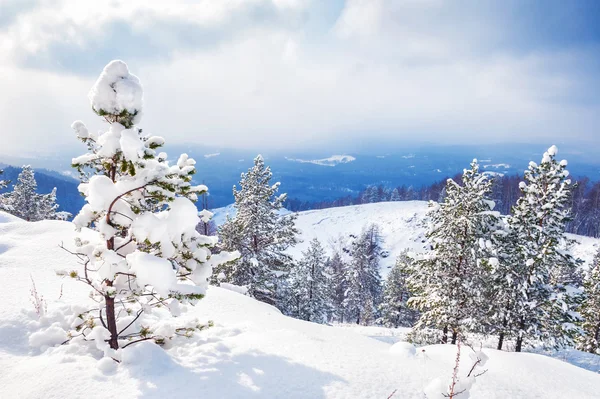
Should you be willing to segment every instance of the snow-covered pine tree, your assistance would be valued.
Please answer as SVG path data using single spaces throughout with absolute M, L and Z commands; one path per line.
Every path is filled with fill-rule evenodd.
M 17 181 L 12 192 L 7 195 L 7 202 L 11 209 L 11 212 L 16 216 L 28 221 L 34 221 L 41 220 L 38 213 L 39 207 L 39 197 L 36 191 L 37 185 L 35 178 L 33 169 L 28 165 L 24 165 L 17 179 Z
M 217 234 L 217 227 L 215 223 L 211 218 L 215 215 L 209 211 L 208 198 L 208 193 L 203 193 L 201 196 L 201 207 L 202 209 L 199 213 L 200 221 L 196 228 L 199 233 L 208 236 L 213 236 Z
M 376 314 L 376 308 L 378 305 L 381 293 L 381 278 L 379 273 L 380 243 L 380 238 L 377 225 L 370 225 L 364 229 L 359 236 L 352 244 L 350 251 L 351 258 L 345 270 L 345 281 L 346 289 L 342 305 L 348 320 L 352 320 L 359 324 L 369 324 L 373 322 Z
M 578 286 L 581 280 L 578 267 L 581 261 L 573 257 L 569 251 L 574 242 L 564 235 L 565 224 L 569 219 L 572 184 L 568 178 L 567 161 L 556 161 L 557 147 L 552 145 L 544 154 L 541 163 L 530 162 L 520 186 L 522 194 L 507 220 L 509 233 L 504 239 L 499 259 L 493 270 L 496 295 L 490 302 L 499 334 L 499 349 L 504 338 L 514 338 L 516 342 L 515 351 L 521 351 L 524 343 L 531 340 L 541 340 L 554 346 L 559 346 L 572 343 L 575 332 L 574 323 L 577 319 L 576 308 L 579 297 Z
M 146 311 L 157 306 L 167 307 L 175 316 L 180 311 L 179 302 L 193 303 L 204 296 L 213 267 L 221 262 L 231 261 L 237 255 L 224 252 L 211 256 L 210 248 L 217 243 L 216 237 L 204 237 L 194 230 L 199 221 L 197 209 L 192 201 L 208 189 L 204 186 L 191 186 L 191 179 L 195 172 L 194 161 L 184 153 L 175 164 L 170 164 L 165 153 L 157 154 L 155 150 L 164 144 L 162 137 L 144 135 L 136 124 L 141 118 L 143 95 L 142 87 L 137 77 L 129 73 L 127 65 L 121 61 L 112 61 L 105 68 L 91 90 L 89 96 L 93 110 L 109 124 L 108 131 L 96 134 L 90 132 L 80 120 L 73 123 L 77 138 L 87 145 L 89 153 L 73 159 L 72 164 L 79 171 L 82 182 L 79 187 L 87 202 L 73 221 L 78 231 L 87 226 L 98 233 L 93 239 L 87 234 L 76 239 L 76 253 L 83 265 L 83 272 L 71 271 L 68 275 L 92 287 L 92 296 L 98 304 L 95 308 L 79 314 L 75 336 L 82 335 L 87 339 L 91 339 L 110 356 L 118 356 L 114 350 L 142 340 L 152 340 L 161 343 L 177 334 L 191 334 L 196 326 L 181 326 L 177 329 L 155 330 L 151 320 L 143 317 Z
M 10 209 L 8 205 L 8 194 L 0 194 L 0 210 L 8 211 Z M 0 179 L 0 190 L 1 190 L 7 187 L 10 183 L 10 181 Z M 4 172 L 1 168 L 0 171 L 0 177 Z
M 447 179 L 445 201 L 439 204 L 430 202 L 431 209 L 428 214 L 430 223 L 426 236 L 433 247 L 429 253 L 409 264 L 408 286 L 413 296 L 407 302 L 421 312 L 416 329 L 435 328 L 443 331 L 442 342 L 447 342 L 447 333 L 451 332 L 453 344 L 464 331 L 476 330 L 483 317 L 485 285 L 487 273 L 486 262 L 489 258 L 493 245 L 494 234 L 499 215 L 493 211 L 494 203 L 488 199 L 492 182 L 487 176 L 479 172 L 478 160 L 473 160 L 470 169 L 465 169 L 462 176 L 462 185 L 451 179 Z
M 584 333 L 578 339 L 577 346 L 579 350 L 597 354 L 600 354 L 600 248 L 594 258 L 586 274 L 583 285 L 584 289 L 584 299 L 581 304 L 579 311 L 583 320 L 579 323 Z
M 310 243 L 309 247 L 306 251 L 302 252 L 302 258 L 292 269 L 290 273 L 288 287 L 291 305 L 288 310 L 292 316 L 301 319 L 318 323 L 325 323 L 332 307 L 330 290 L 331 284 L 330 277 L 326 272 L 327 264 L 327 260 L 324 249 L 318 239 L 314 238 Z
M 343 304 L 347 287 L 346 271 L 347 265 L 343 260 L 340 251 L 334 251 L 333 255 L 328 262 L 328 270 L 330 271 L 332 278 L 331 282 L 332 286 L 330 292 L 333 309 L 333 318 L 342 323 L 345 321 L 345 309 Z
M 5 180 L 1 180 L 0 178 L 0 190 L 6 188 L 10 182 Z M 0 171 L 0 177 L 4 172 L 1 168 Z
M 235 200 L 234 207 L 236 211 L 235 218 L 228 217 L 226 221 L 219 229 L 222 249 L 229 251 L 239 250 L 242 256 L 235 262 L 218 268 L 217 272 L 225 276 L 224 282 L 247 287 L 250 295 L 262 301 L 273 304 L 278 303 L 278 279 L 289 271 L 293 259 L 283 251 L 297 243 L 297 230 L 294 225 L 296 217 L 292 215 L 280 215 L 287 194 L 277 195 L 280 183 L 271 184 L 272 173 L 269 167 L 265 165 L 263 157 L 259 155 L 255 158 L 253 167 L 241 175 L 239 191 L 234 185 L 233 192 Z
M 407 302 L 410 297 L 410 292 L 408 291 L 407 280 L 408 272 L 413 259 L 408 256 L 408 251 L 404 250 L 397 259 L 395 264 L 388 275 L 387 279 L 384 284 L 383 297 L 379 309 L 381 316 L 378 322 L 387 327 L 391 327 L 395 328 L 401 326 L 408 327 L 412 327 L 418 318 L 418 313 L 413 309 L 407 306 Z
M 57 212 L 59 206 L 56 202 L 56 187 L 48 194 L 38 196 L 37 220 L 53 220 L 58 219 L 62 220 L 65 219 L 64 212 Z
M 394 188 L 392 192 L 390 197 L 390 201 L 394 202 L 399 201 L 401 201 L 401 197 L 398 188 Z

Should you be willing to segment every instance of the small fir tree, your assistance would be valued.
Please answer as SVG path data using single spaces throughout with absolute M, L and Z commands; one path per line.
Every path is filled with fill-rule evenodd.
M 73 336 L 80 335 L 92 340 L 110 356 L 119 356 L 114 350 L 136 342 L 151 339 L 160 344 L 175 334 L 190 334 L 197 326 L 182 326 L 176 329 L 155 331 L 152 321 L 144 319 L 144 313 L 156 306 L 165 307 L 177 316 L 180 302 L 192 303 L 203 297 L 214 265 L 231 260 L 236 254 L 223 253 L 211 256 L 210 248 L 216 244 L 216 238 L 203 236 L 194 230 L 198 222 L 197 210 L 192 201 L 208 189 L 204 186 L 192 186 L 191 179 L 195 172 L 194 161 L 184 153 L 175 164 L 170 164 L 165 153 L 155 152 L 165 142 L 161 137 L 144 135 L 136 124 L 142 115 L 142 87 L 137 77 L 131 74 L 123 61 L 113 61 L 106 66 L 90 92 L 91 108 L 109 124 L 108 130 L 98 134 L 91 133 L 80 120 L 72 124 L 78 139 L 88 147 L 88 153 L 72 160 L 72 164 L 79 171 L 82 182 L 79 187 L 87 202 L 73 221 L 78 231 L 86 227 L 96 231 L 97 235 L 92 240 L 87 234 L 76 239 L 76 254 L 83 263 L 83 272 L 71 271 L 69 276 L 86 283 L 93 289 L 92 297 L 98 304 L 96 308 L 80 314 Z
M 331 285 L 330 276 L 326 273 L 327 263 L 325 252 L 318 239 L 314 238 L 310 243 L 309 248 L 302 253 L 302 258 L 292 270 L 290 274 L 288 286 L 291 304 L 289 311 L 292 316 L 298 318 L 319 323 L 325 323 L 332 307 L 331 302 L 330 287 Z
M 363 230 L 362 232 L 352 244 L 350 251 L 350 260 L 344 276 L 346 288 L 342 305 L 349 321 L 352 320 L 359 324 L 371 324 L 376 316 L 376 308 L 379 302 L 381 291 L 381 278 L 379 272 L 380 246 L 378 229 L 376 225 L 371 225 Z
M 382 302 L 379 307 L 381 317 L 378 322 L 385 326 L 396 328 L 401 326 L 408 327 L 412 327 L 417 320 L 418 314 L 416 311 L 408 306 L 407 302 L 410 297 L 407 282 L 408 271 L 413 260 L 408 255 L 407 250 L 404 250 L 398 258 L 393 268 L 391 269 L 384 286 Z
M 29 165 L 23 166 L 23 167 L 12 192 L 7 196 L 9 205 L 14 215 L 28 221 L 34 221 L 41 220 L 39 217 L 39 196 L 36 192 L 37 184 L 35 180 L 33 169 Z

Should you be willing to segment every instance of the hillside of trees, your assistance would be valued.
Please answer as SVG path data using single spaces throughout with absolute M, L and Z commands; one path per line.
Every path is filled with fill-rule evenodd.
M 446 178 L 434 184 L 417 188 L 404 185 L 392 188 L 381 185 L 372 185 L 367 187 L 355 196 L 350 195 L 331 201 L 308 202 L 290 198 L 285 204 L 286 208 L 294 212 L 315 209 L 321 209 L 351 205 L 392 201 L 409 201 L 413 200 L 441 202 L 445 196 Z M 570 233 L 594 237 L 600 237 L 600 182 L 593 182 L 587 177 L 576 178 L 571 201 L 571 217 L 566 226 L 566 231 Z M 495 210 L 504 215 L 508 215 L 520 196 L 519 183 L 524 180 L 522 175 L 495 175 L 493 179 L 491 197 L 496 204 Z M 460 174 L 451 178 L 456 181 L 460 181 Z

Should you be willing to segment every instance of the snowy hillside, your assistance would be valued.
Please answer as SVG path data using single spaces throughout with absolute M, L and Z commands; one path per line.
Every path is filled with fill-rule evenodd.
M 177 338 L 176 346 L 168 342 L 164 349 L 150 342 L 139 343 L 122 350 L 122 363 L 118 364 L 107 358 L 102 359 L 92 343 L 59 345 L 65 338 L 59 314 L 73 306 L 88 303 L 88 287 L 67 278 L 57 277 L 55 269 L 78 269 L 77 260 L 57 246 L 62 242 L 70 246 L 74 235 L 71 223 L 55 221 L 28 223 L 0 213 L 0 280 L 4 284 L 0 294 L 0 398 L 104 398 L 111 392 L 122 398 L 386 398 L 397 389 L 394 398 L 423 398 L 423 390 L 436 378 L 449 379 L 454 362 L 455 346 L 427 346 L 412 354 L 404 344 L 391 350 L 390 344 L 359 334 L 352 329 L 324 326 L 288 318 L 272 307 L 236 293 L 218 288 L 210 288 L 206 297 L 180 317 L 204 321 L 213 320 L 215 325 L 190 338 Z M 489 371 L 478 379 L 471 392 L 471 398 L 595 398 L 600 390 L 600 375 L 542 355 L 484 350 L 490 358 L 486 366 Z M 423 204 L 411 203 L 372 206 L 304 213 L 299 220 L 306 236 L 336 223 L 341 225 L 331 235 L 348 232 L 351 227 L 350 215 L 355 214 L 362 222 L 394 215 L 399 222 L 388 222 L 386 233 L 390 247 L 403 245 L 403 240 L 391 241 L 391 234 L 400 231 L 396 225 L 412 226 L 412 222 L 402 220 L 424 208 Z M 47 315 L 38 319 L 30 300 L 31 278 L 47 302 Z
M 389 255 L 381 261 L 383 278 L 387 275 L 388 268 L 394 264 L 396 256 L 404 249 L 416 252 L 423 251 L 425 244 L 425 230 L 424 221 L 428 206 L 427 202 L 421 201 L 402 201 L 398 202 L 384 202 L 299 212 L 296 224 L 301 233 L 302 242 L 288 251 L 295 257 L 300 256 L 301 252 L 307 249 L 310 240 L 316 237 L 329 252 L 340 244 L 344 245 L 351 239 L 350 235 L 357 235 L 365 225 L 373 223 L 379 225 L 383 240 L 383 248 Z M 568 235 L 580 243 L 573 250 L 574 254 L 587 262 L 591 261 L 597 249 L 598 240 L 593 238 L 573 235 Z M 234 210 L 232 206 L 215 210 L 215 222 L 220 225 L 225 219 L 226 214 L 234 215 Z

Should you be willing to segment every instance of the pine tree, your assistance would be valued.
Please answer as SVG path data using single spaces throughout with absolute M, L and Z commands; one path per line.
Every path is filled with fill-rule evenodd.
M 583 284 L 584 290 L 584 299 L 580 307 L 580 312 L 582 319 L 580 325 L 583 331 L 583 335 L 578 338 L 578 349 L 584 351 L 592 353 L 600 354 L 600 248 L 594 258 L 587 273 Z
M 294 317 L 313 322 L 322 323 L 327 322 L 327 315 L 331 312 L 330 277 L 326 272 L 327 262 L 325 252 L 318 239 L 314 238 L 310 243 L 309 249 L 302 253 L 302 258 L 292 270 L 289 277 L 289 291 L 290 299 L 292 304 L 289 308 L 290 314 Z
M 574 311 L 578 300 L 576 286 L 582 281 L 577 268 L 581 261 L 574 258 L 569 251 L 574 242 L 564 235 L 565 224 L 569 219 L 569 205 L 572 187 L 566 168 L 567 161 L 556 161 L 557 148 L 552 145 L 544 155 L 540 164 L 530 163 L 519 186 L 522 194 L 507 220 L 509 233 L 503 240 L 502 252 L 494 271 L 496 294 L 490 302 L 494 305 L 493 312 L 499 337 L 498 349 L 506 338 L 516 338 L 516 351 L 521 351 L 523 344 L 531 340 L 541 340 L 554 346 L 558 346 L 571 343 L 576 329 L 570 328 L 577 317 Z
M 37 220 L 45 220 L 66 219 L 64 213 L 57 212 L 59 206 L 56 202 L 56 187 L 49 194 L 41 195 L 38 198 Z
M 1 180 L 0 181 L 0 190 L 6 188 L 10 182 L 11 181 Z M 0 177 L 4 172 L 1 168 L 0 171 Z
M 332 287 L 330 291 L 331 301 L 333 308 L 333 317 L 340 322 L 344 322 L 346 314 L 344 304 L 345 295 L 347 288 L 347 278 L 346 280 L 347 266 L 343 260 L 340 251 L 335 251 L 333 255 L 328 262 L 328 268 L 330 271 L 332 278 Z
M 410 293 L 408 290 L 407 281 L 408 271 L 413 260 L 408 255 L 407 249 L 401 253 L 394 266 L 390 271 L 384 286 L 382 302 L 379 307 L 381 317 L 378 321 L 385 326 L 395 328 L 401 326 L 408 327 L 412 327 L 417 319 L 418 313 L 407 305 L 407 302 L 410 297 Z
M 0 210 L 6 211 L 10 211 L 10 207 L 8 204 L 8 194 L 0 194 Z M 10 183 L 10 181 L 0 179 L 0 190 L 1 190 L 7 187 Z M 1 168 L 0 171 L 0 177 L 4 172 Z
M 105 353 L 118 356 L 114 350 L 138 341 L 151 339 L 160 344 L 176 333 L 155 332 L 151 319 L 144 320 L 144 313 L 154 307 L 163 306 L 177 316 L 180 302 L 192 303 L 203 297 L 213 266 L 233 259 L 235 254 L 222 253 L 211 256 L 210 248 L 216 244 L 216 238 L 202 236 L 194 230 L 198 222 L 197 210 L 192 201 L 208 189 L 204 186 L 191 186 L 191 179 L 195 172 L 194 161 L 184 153 L 175 164 L 169 164 L 164 153 L 157 154 L 155 150 L 163 145 L 164 139 L 146 135 L 136 125 L 142 114 L 142 87 L 137 77 L 130 74 L 126 64 L 121 61 L 113 61 L 106 66 L 90 92 L 91 108 L 109 124 L 107 132 L 96 134 L 90 132 L 81 121 L 75 121 L 72 126 L 79 140 L 86 144 L 89 152 L 72 160 L 72 165 L 79 171 L 82 182 L 79 187 L 87 202 L 73 221 L 79 232 L 85 227 L 97 231 L 96 238 L 85 242 L 83 236 L 76 239 L 76 254 L 83 264 L 83 273 L 71 271 L 70 276 L 89 285 L 98 307 L 79 314 L 75 334 L 95 340 L 98 347 L 104 346 Z M 176 331 L 186 334 L 192 333 L 196 326 L 182 326 Z
M 39 220 L 39 197 L 36 192 L 37 184 L 35 180 L 33 169 L 29 165 L 23 166 L 23 167 L 12 192 L 7 197 L 8 201 L 7 201 L 14 215 L 28 221 L 35 221 Z
M 350 252 L 351 259 L 346 269 L 345 278 L 346 290 L 344 294 L 344 300 L 342 304 L 345 310 L 348 320 L 353 320 L 358 324 L 369 324 L 373 322 L 376 315 L 375 309 L 379 302 L 381 291 L 381 280 L 379 272 L 380 244 L 380 237 L 376 225 L 371 225 L 363 230 L 357 239 L 353 242 Z
M 484 175 L 480 173 L 478 162 L 474 159 L 470 169 L 465 169 L 462 178 L 462 186 L 452 179 L 447 179 L 445 200 L 442 204 L 430 203 L 431 209 L 429 213 L 430 225 L 426 235 L 432 246 L 432 251 L 410 265 L 409 288 L 413 294 L 408 303 L 422 313 L 414 328 L 434 328 L 443 330 L 442 342 L 447 342 L 447 332 L 452 333 L 452 343 L 455 343 L 459 335 L 479 328 L 478 323 L 483 319 L 482 312 L 485 301 L 484 297 L 487 271 L 485 262 L 490 258 L 498 216 L 493 210 L 494 204 L 488 199 L 492 182 Z
M 398 188 L 394 188 L 392 192 L 390 197 L 390 201 L 396 202 L 397 201 L 401 201 L 401 197 Z
M 222 248 L 229 251 L 238 250 L 241 254 L 240 259 L 234 263 L 218 269 L 218 273 L 225 274 L 225 282 L 247 287 L 250 295 L 262 301 L 273 304 L 278 303 L 278 286 L 279 276 L 288 272 L 293 260 L 284 251 L 297 243 L 297 230 L 294 225 L 296 217 L 292 215 L 280 215 L 287 194 L 277 195 L 280 183 L 270 184 L 272 176 L 270 168 L 265 165 L 263 158 L 259 155 L 254 161 L 254 166 L 241 176 L 240 189 L 233 187 L 236 214 L 234 218 L 228 217 L 226 222 L 219 228 L 219 235 L 222 240 Z

